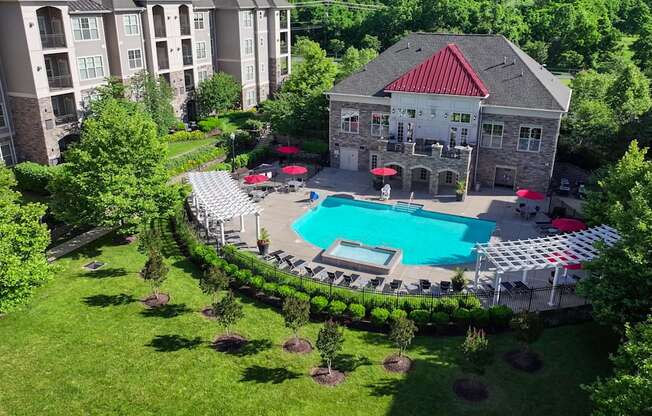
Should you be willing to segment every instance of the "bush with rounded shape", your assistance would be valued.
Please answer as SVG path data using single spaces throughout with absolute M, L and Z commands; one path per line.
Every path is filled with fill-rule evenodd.
M 17 183 L 17 188 L 22 191 L 28 191 L 43 195 L 49 195 L 47 188 L 54 175 L 59 168 L 55 166 L 47 166 L 32 162 L 23 162 L 18 164 L 12 169 Z
M 438 327 L 442 327 L 447 325 L 450 321 L 450 319 L 449 315 L 444 312 L 433 312 L 431 315 L 430 320 L 432 323 Z
M 279 289 L 278 285 L 276 283 L 268 282 L 263 284 L 262 289 L 262 290 L 266 295 L 270 296 L 274 296 L 278 293 Z
M 449 315 L 453 315 L 455 311 L 459 308 L 459 303 L 458 299 L 451 297 L 447 297 L 439 300 L 439 306 L 438 310 L 448 313 Z
M 226 273 L 231 276 L 235 274 L 239 269 L 239 267 L 235 264 L 227 264 L 224 268 L 225 273 Z
M 471 315 L 470 311 L 466 309 L 460 308 L 455 311 L 452 315 L 452 319 L 455 324 L 461 329 L 465 330 L 469 327 L 471 320 Z
M 204 119 L 199 121 L 198 124 L 199 129 L 203 132 L 206 133 L 210 132 L 215 129 L 218 128 L 219 124 L 219 119 L 216 117 L 208 117 Z
M 503 329 L 508 327 L 513 316 L 513 312 L 512 309 L 504 305 L 494 305 L 488 309 L 489 317 L 491 325 L 499 329 Z
M 298 291 L 295 291 L 291 296 L 299 300 L 305 301 L 308 302 L 310 301 L 310 297 L 307 293 Z
M 237 281 L 242 283 L 247 281 L 248 280 L 245 271 L 248 271 L 246 270 L 240 270 L 233 274 L 233 276 L 235 279 Z
M 364 306 L 360 304 L 355 303 L 351 303 L 348 307 L 348 311 L 351 317 L 354 321 L 358 321 L 364 318 L 366 314 L 366 310 Z
M 470 312 L 472 325 L 477 328 L 485 328 L 489 326 L 490 319 L 488 311 L 482 308 L 473 308 Z
M 473 295 L 467 295 L 469 296 L 462 297 L 458 299 L 458 303 L 460 308 L 463 308 L 471 310 L 475 308 L 477 308 L 481 307 L 481 304 L 480 299 Z
M 390 314 L 389 320 L 392 321 L 402 318 L 407 318 L 408 314 L 405 310 L 401 309 L 394 309 Z
M 278 295 L 283 298 L 285 298 L 293 295 L 296 291 L 294 288 L 288 285 L 283 285 L 278 287 Z
M 327 306 L 328 304 L 328 300 L 326 297 L 322 296 L 315 296 L 310 300 L 311 306 L 312 311 L 315 313 L 319 313 L 323 311 Z
M 419 310 L 414 310 L 410 312 L 409 317 L 412 320 L 418 325 L 422 325 L 421 326 L 425 325 L 429 322 L 430 318 L 430 312 L 426 310 L 421 310 L 417 309 Z
M 340 316 L 343 314 L 347 307 L 346 303 L 343 302 L 338 300 L 334 300 L 330 302 L 329 309 L 329 313 L 332 315 L 336 316 Z
M 384 308 L 377 307 L 373 309 L 372 310 L 370 314 L 371 318 L 371 319 L 374 324 L 378 326 L 383 326 L 386 322 L 388 319 L 390 314 L 388 310 Z
M 261 276 L 255 276 L 251 278 L 249 284 L 250 282 L 251 287 L 255 288 L 256 289 L 262 289 L 265 283 L 265 281 L 263 277 Z

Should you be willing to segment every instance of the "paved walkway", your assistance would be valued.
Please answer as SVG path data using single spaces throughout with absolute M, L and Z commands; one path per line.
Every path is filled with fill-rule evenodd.
M 112 228 L 102 227 L 96 227 L 65 242 L 57 246 L 52 248 L 46 252 L 48 262 L 52 262 L 59 258 L 104 236 L 113 230 Z

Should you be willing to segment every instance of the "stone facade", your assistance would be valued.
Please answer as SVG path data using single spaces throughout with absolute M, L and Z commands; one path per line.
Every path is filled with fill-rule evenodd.
M 476 180 L 484 187 L 493 187 L 496 176 L 496 168 L 507 168 L 515 170 L 515 179 L 514 188 L 529 188 L 544 192 L 548 190 L 550 180 L 552 175 L 560 124 L 560 119 L 538 118 L 523 116 L 485 114 L 482 115 L 482 123 L 494 122 L 503 124 L 502 148 L 498 149 L 483 147 L 478 148 L 478 158 Z M 539 152 L 530 152 L 517 150 L 520 129 L 522 125 L 542 127 L 541 143 Z
M 272 93 L 276 92 L 280 87 L 283 82 L 288 78 L 289 74 L 283 75 L 280 74 L 280 68 L 278 60 L 275 58 L 269 58 L 269 91 Z
M 49 160 L 47 149 L 45 145 L 44 132 L 42 122 L 36 121 L 41 119 L 38 99 L 21 97 L 10 96 L 8 101 L 10 106 L 13 124 L 16 133 L 14 140 L 18 160 L 31 160 L 43 164 L 47 164 Z
M 169 73 L 170 85 L 173 91 L 173 96 L 172 105 L 174 109 L 176 116 L 182 118 L 185 116 L 187 110 L 186 106 L 188 95 L 185 88 L 184 71 L 175 71 Z

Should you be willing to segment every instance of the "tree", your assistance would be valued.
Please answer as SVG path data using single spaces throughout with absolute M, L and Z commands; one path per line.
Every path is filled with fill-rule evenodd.
M 293 331 L 295 340 L 297 343 L 299 339 L 298 330 L 308 323 L 310 315 L 310 305 L 308 301 L 303 299 L 299 299 L 293 296 L 285 297 L 282 310 L 285 323 L 285 326 Z
M 52 271 L 46 259 L 45 251 L 50 242 L 50 234 L 46 226 L 42 221 L 46 209 L 45 205 L 33 203 L 20 204 L 18 200 L 20 194 L 12 189 L 16 184 L 12 171 L 0 164 L 0 313 L 6 313 L 14 310 L 28 301 L 34 289 L 51 279 Z
M 335 55 L 336 59 L 340 53 L 345 49 L 346 45 L 343 40 L 337 39 L 331 39 L 329 42 L 329 48 L 333 54 Z
M 595 276 L 581 281 L 578 285 L 577 291 L 591 302 L 595 319 L 599 322 L 612 325 L 618 330 L 622 330 L 625 321 L 634 323 L 643 321 L 652 308 L 652 241 L 649 230 L 652 229 L 652 162 L 646 160 L 647 148 L 639 148 L 637 141 L 632 141 L 628 150 L 622 159 L 604 171 L 598 179 L 598 192 L 590 192 L 584 210 L 584 214 L 590 225 L 607 224 L 615 228 L 621 237 L 612 247 L 599 246 L 599 256 L 587 265 L 587 269 Z
M 220 113 L 235 107 L 240 99 L 242 88 L 240 84 L 236 81 L 234 77 L 224 72 L 220 71 L 208 79 L 201 82 L 197 90 L 196 97 L 200 113 L 204 117 L 216 113 Z
M 343 56 L 340 65 L 340 71 L 338 75 L 339 78 L 343 78 L 352 74 L 358 71 L 377 56 L 377 52 L 372 49 L 367 49 L 359 50 L 353 47 L 349 47 Z
M 329 319 L 320 330 L 317 337 L 316 346 L 319 351 L 321 358 L 326 362 L 328 370 L 328 375 L 332 374 L 331 370 L 333 361 L 341 350 L 343 345 L 344 336 L 337 323 Z
M 159 295 L 159 290 L 163 282 L 166 280 L 169 269 L 165 262 L 159 250 L 151 250 L 148 254 L 148 258 L 141 272 L 141 277 L 150 284 L 155 298 L 158 299 Z
M 200 286 L 203 292 L 213 298 L 213 304 L 217 299 L 217 297 L 220 292 L 227 289 L 230 283 L 230 278 L 220 269 L 212 265 L 204 274 L 200 282 Z
M 488 340 L 483 330 L 470 327 L 467 332 L 465 339 L 461 346 L 461 350 L 464 360 L 464 367 L 466 371 L 480 375 L 484 374 L 485 368 L 493 359 Z
M 614 112 L 617 120 L 622 124 L 628 123 L 639 117 L 644 113 L 649 110 L 652 105 L 652 100 L 650 97 L 650 85 L 649 81 L 634 64 L 630 63 L 618 68 L 614 81 L 607 92 L 607 101 Z
M 548 54 L 549 46 L 546 42 L 539 40 L 532 40 L 534 41 L 529 41 L 523 45 L 523 50 L 529 55 L 536 61 L 543 64 L 547 62 L 548 58 Z
M 530 345 L 540 338 L 544 329 L 544 323 L 538 314 L 534 312 L 522 312 L 514 317 L 511 322 L 510 325 L 514 331 L 514 335 L 517 341 L 522 342 L 523 350 L 528 351 L 530 350 Z
M 418 329 L 412 320 L 402 316 L 397 319 L 392 320 L 389 336 L 389 338 L 396 346 L 399 350 L 399 357 L 403 356 L 405 352 L 410 345 Z
M 625 324 L 625 330 L 626 342 L 620 346 L 617 353 L 611 359 L 614 365 L 614 376 L 605 380 L 600 379 L 595 383 L 589 386 L 583 386 L 584 389 L 589 391 L 594 407 L 593 416 L 625 415 L 647 415 L 652 407 L 652 317 L 648 317 L 646 321 L 635 325 Z
M 652 21 L 644 25 L 638 37 L 631 46 L 631 50 L 633 51 L 633 59 L 636 64 L 649 75 L 651 75 L 652 67 Z
M 162 248 L 162 240 L 161 233 L 158 227 L 153 224 L 143 224 L 139 233 L 139 250 L 144 253 L 148 253 L 154 250 L 160 251 Z
M 169 84 L 162 77 L 158 78 L 154 75 L 144 70 L 131 77 L 129 92 L 132 100 L 142 104 L 145 110 L 154 122 L 157 127 L 159 135 L 167 134 L 170 128 L 175 125 L 177 119 L 171 104 L 173 97 L 173 91 Z
M 143 112 L 138 104 L 116 100 L 111 98 L 102 103 L 101 109 L 83 122 L 81 129 L 81 140 L 76 146 L 68 151 L 66 164 L 56 172 L 49 189 L 53 194 L 51 208 L 57 217 L 70 224 L 93 225 L 112 227 L 121 226 L 119 232 L 127 235 L 135 233 L 142 224 L 148 224 L 154 219 L 171 215 L 181 199 L 181 188 L 166 185 L 168 175 L 165 168 L 166 148 L 159 140 L 154 122 Z
M 229 291 L 222 299 L 213 304 L 213 315 L 218 323 L 220 325 L 224 327 L 227 335 L 230 333 L 229 328 L 244 317 L 242 307 L 235 297 L 232 291 Z
M 361 42 L 361 48 L 364 49 L 369 49 L 378 52 L 380 51 L 382 45 L 378 37 L 366 33 Z

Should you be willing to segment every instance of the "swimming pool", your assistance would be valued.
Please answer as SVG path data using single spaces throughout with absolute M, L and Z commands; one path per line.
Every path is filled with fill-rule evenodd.
M 292 226 L 295 232 L 308 242 L 323 249 L 328 248 L 336 239 L 342 239 L 361 242 L 366 245 L 397 248 L 403 251 L 402 263 L 409 265 L 446 265 L 472 262 L 476 258 L 473 249 L 476 243 L 483 243 L 488 241 L 495 227 L 495 222 L 422 210 L 411 212 L 396 209 L 391 205 L 349 199 L 331 196 L 296 220 Z

